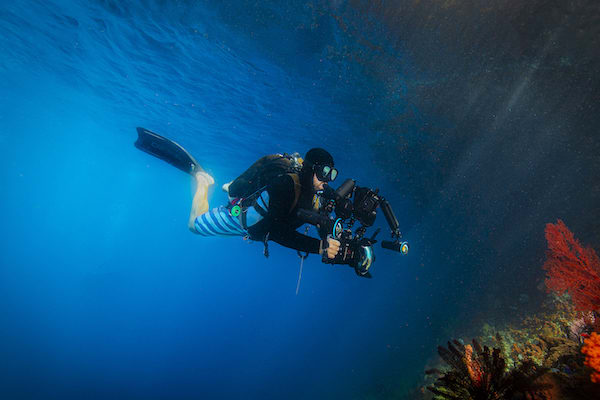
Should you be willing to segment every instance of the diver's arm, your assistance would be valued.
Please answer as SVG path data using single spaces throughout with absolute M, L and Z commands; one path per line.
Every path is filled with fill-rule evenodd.
M 274 241 L 280 245 L 300 251 L 316 254 L 320 254 L 322 251 L 322 244 L 321 240 L 308 236 L 302 234 L 292 229 L 275 229 L 270 231 L 269 239 Z
M 286 247 L 305 252 L 319 254 L 321 247 L 321 240 L 299 233 L 289 225 L 289 215 L 295 198 L 294 183 L 291 177 L 287 176 L 277 182 L 278 184 L 273 186 L 270 195 L 275 200 L 269 203 L 269 214 L 266 218 L 270 218 L 270 234 L 269 238 L 277 243 Z
M 333 239 L 329 239 L 325 250 L 321 240 L 299 233 L 289 225 L 289 213 L 295 199 L 294 184 L 293 180 L 289 175 L 285 175 L 278 178 L 271 183 L 267 189 L 269 196 L 269 211 L 265 218 L 253 226 L 249 228 L 250 236 L 262 241 L 268 231 L 270 239 L 283 246 L 300 251 L 318 254 L 326 252 L 328 257 L 332 259 L 336 255 L 340 245 L 339 241 Z
M 327 238 L 327 247 L 324 249 L 323 241 L 309 236 L 304 235 L 294 230 L 288 230 L 290 231 L 271 232 L 269 238 L 283 246 L 305 252 L 316 254 L 321 254 L 325 253 L 329 259 L 335 258 L 339 251 L 341 242 L 339 240 L 332 238 Z

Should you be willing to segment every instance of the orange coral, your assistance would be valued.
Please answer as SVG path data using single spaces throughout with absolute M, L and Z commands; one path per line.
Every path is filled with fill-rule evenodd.
M 595 383 L 600 383 L 600 335 L 595 332 L 593 332 L 589 338 L 585 340 L 584 346 L 582 348 L 581 352 L 586 355 L 585 365 L 593 369 L 594 371 L 591 375 L 591 381 Z
M 481 367 L 477 360 L 474 360 L 472 356 L 473 354 L 473 349 L 471 345 L 467 344 L 465 347 L 465 363 L 467 367 L 467 370 L 471 379 L 475 386 L 480 386 L 482 382 L 483 372 Z

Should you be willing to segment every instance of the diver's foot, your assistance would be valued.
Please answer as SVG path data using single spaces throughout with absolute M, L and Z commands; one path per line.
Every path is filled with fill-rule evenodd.
M 207 187 L 214 184 L 214 179 L 207 173 L 202 171 L 196 173 L 195 176 L 196 181 L 198 185 L 202 185 Z

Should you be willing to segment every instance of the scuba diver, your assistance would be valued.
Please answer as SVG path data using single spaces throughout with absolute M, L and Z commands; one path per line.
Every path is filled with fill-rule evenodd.
M 209 209 L 208 190 L 215 181 L 182 146 L 144 128 L 137 128 L 138 136 L 136 147 L 167 162 L 194 177 L 196 184 L 188 225 L 191 231 L 202 236 L 239 236 L 264 243 L 264 256 L 269 257 L 268 241 L 272 240 L 286 247 L 295 249 L 301 259 L 299 285 L 304 260 L 309 253 L 320 254 L 323 263 L 334 264 L 345 264 L 353 268 L 358 276 L 371 278 L 370 269 L 375 259 L 373 246 L 381 229 L 377 229 L 371 237 L 366 236 L 367 229 L 374 224 L 378 208 L 382 211 L 388 224 L 392 240 L 381 240 L 382 248 L 406 255 L 409 250 L 408 242 L 403 241 L 398 221 L 389 202 L 379 194 L 379 189 L 358 186 L 354 179 L 347 179 L 335 190 L 328 185 L 339 175 L 332 157 L 325 149 L 315 148 L 308 150 L 303 160 L 298 153 L 266 155 L 258 160 L 236 179 L 222 186 L 229 199 L 227 205 Z M 296 231 L 304 223 L 317 227 L 320 239 L 316 239 Z
M 301 209 L 318 211 L 320 206 L 320 198 L 318 194 L 324 190 L 327 184 L 335 179 L 338 173 L 334 166 L 334 159 L 325 149 L 315 148 L 308 151 L 303 159 L 296 153 L 291 155 L 283 154 L 268 155 L 261 158 L 236 179 L 222 187 L 229 197 L 228 205 L 210 209 L 208 199 L 208 189 L 214 184 L 214 180 L 183 147 L 174 142 L 144 128 L 137 128 L 139 138 L 135 143 L 136 147 L 166 161 L 195 177 L 196 188 L 192 204 L 188 225 L 192 232 L 202 236 L 241 236 L 251 240 L 263 242 L 265 247 L 264 254 L 268 257 L 268 241 L 272 240 L 281 245 L 301 252 L 318 254 L 333 260 L 340 250 L 340 242 L 331 236 L 318 239 L 300 233 L 295 230 L 307 222 L 299 219 L 297 211 Z

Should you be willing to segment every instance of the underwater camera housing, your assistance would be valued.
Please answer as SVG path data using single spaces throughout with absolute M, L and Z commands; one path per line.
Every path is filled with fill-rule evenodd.
M 336 190 L 326 185 L 321 196 L 325 199 L 324 205 L 319 212 L 300 209 L 297 216 L 305 222 L 316 226 L 321 237 L 325 241 L 329 236 L 339 240 L 341 244 L 339 253 L 334 259 L 330 259 L 323 255 L 323 262 L 335 264 L 347 264 L 354 268 L 357 275 L 371 278 L 369 271 L 375 260 L 373 245 L 377 242 L 375 238 L 381 229 L 376 230 L 370 238 L 365 237 L 367 228 L 374 224 L 377 213 L 377 208 L 381 207 L 391 231 L 392 241 L 381 241 L 382 247 L 386 249 L 399 252 L 404 255 L 408 253 L 409 247 L 407 241 L 401 241 L 401 235 L 398 221 L 388 201 L 380 195 L 378 189 L 373 190 L 365 187 L 358 187 L 353 179 L 348 179 Z M 352 227 L 357 221 L 362 225 L 353 232 Z M 335 218 L 330 215 L 335 212 Z

